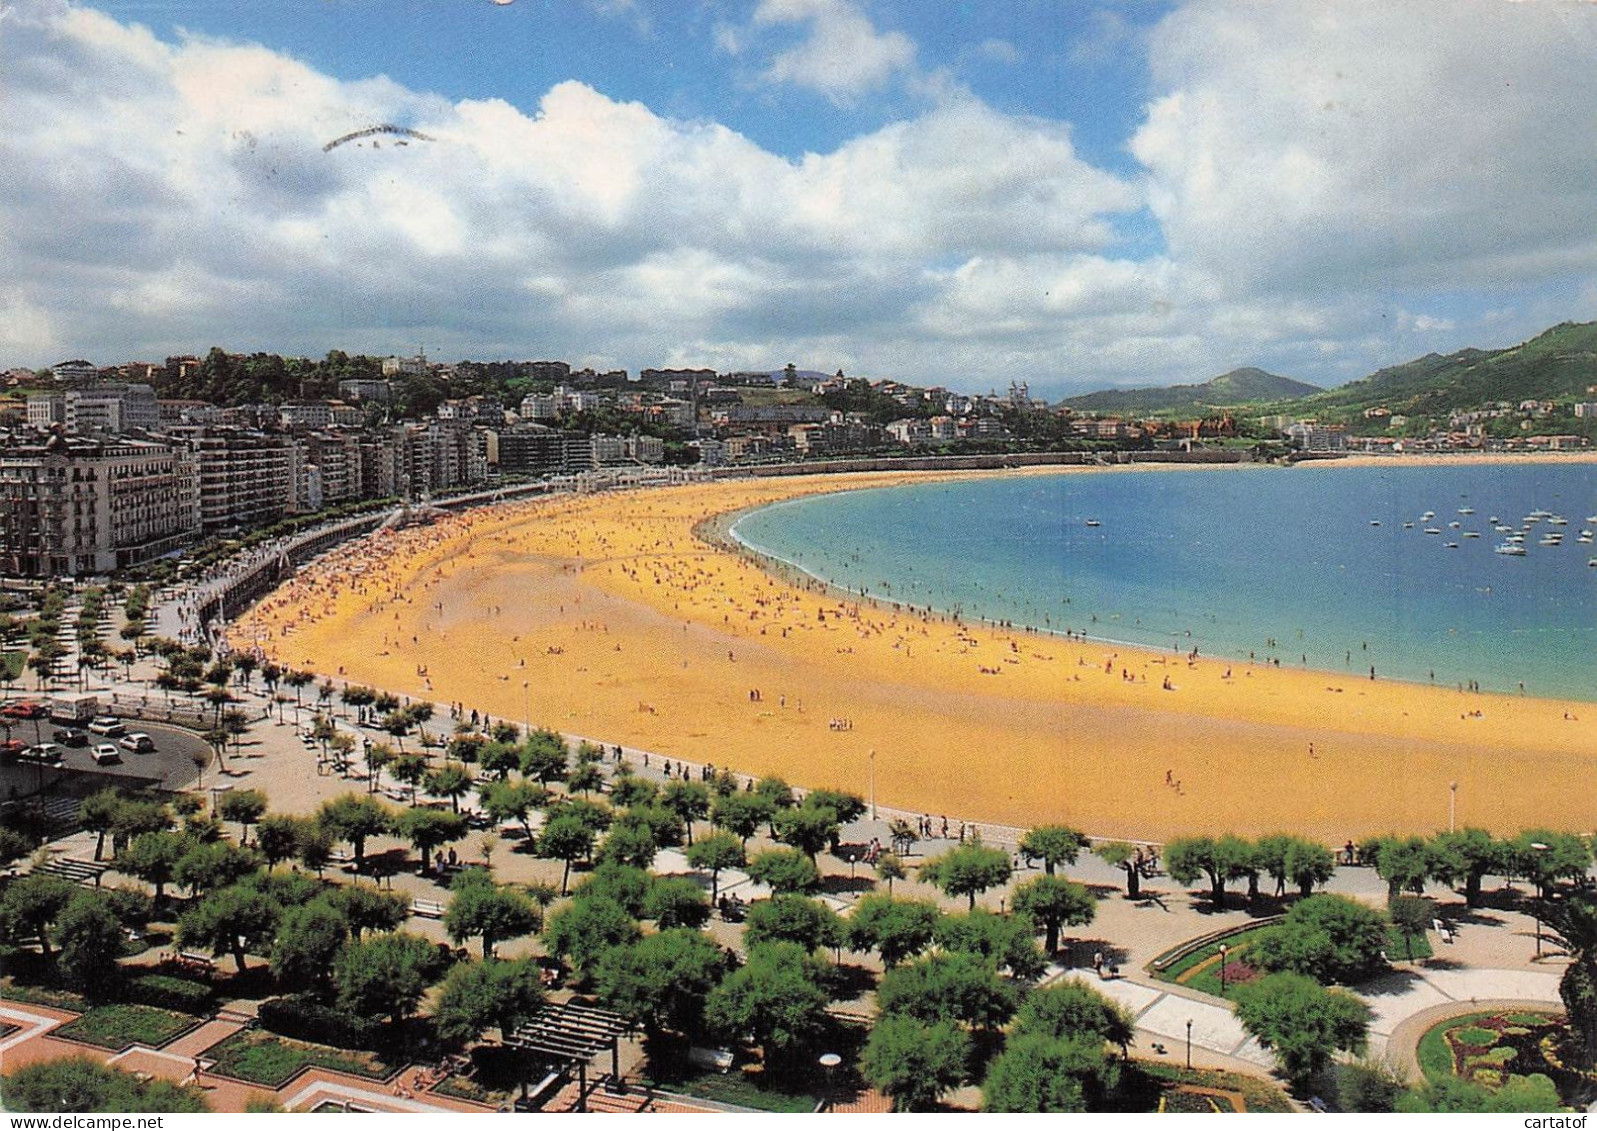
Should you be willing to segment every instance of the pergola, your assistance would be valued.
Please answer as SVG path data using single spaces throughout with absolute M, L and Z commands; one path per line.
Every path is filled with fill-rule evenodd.
M 578 1111 L 586 1111 L 587 1067 L 594 1058 L 608 1048 L 611 1060 L 611 1076 L 615 1089 L 622 1089 L 619 1067 L 619 1038 L 632 1028 L 624 1017 L 611 1011 L 574 1002 L 546 1004 L 507 1038 L 507 1044 L 541 1056 L 557 1064 L 576 1067 L 579 1078 Z

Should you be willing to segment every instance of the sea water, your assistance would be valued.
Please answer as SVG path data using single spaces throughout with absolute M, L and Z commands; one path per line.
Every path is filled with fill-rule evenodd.
M 853 593 L 941 612 L 1181 653 L 1320 669 L 1359 678 L 1393 678 L 1545 696 L 1597 700 L 1597 566 L 1597 544 L 1580 544 L 1580 532 L 1597 526 L 1597 463 L 1535 463 L 1505 465 L 1253 467 L 1118 471 L 1055 475 L 1005 475 L 810 496 L 750 512 L 735 523 L 732 535 L 749 547 Z M 1506 538 L 1488 519 L 1520 531 L 1535 510 L 1566 517 L 1567 526 L 1530 522 L 1522 558 L 1493 552 Z M 1558 547 L 1537 544 L 1551 530 L 1565 534 Z

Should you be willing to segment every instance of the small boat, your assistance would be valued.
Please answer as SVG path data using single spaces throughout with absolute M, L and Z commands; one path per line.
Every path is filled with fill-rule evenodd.
M 1568 526 L 1568 520 L 1561 516 L 1555 515 L 1548 518 L 1549 525 L 1554 526 Z
M 1585 521 L 1592 524 L 1597 525 L 1597 515 L 1592 515 L 1586 517 Z
M 1495 553 L 1507 556 L 1526 556 L 1527 552 L 1523 546 L 1509 543 L 1503 543 L 1494 548 Z
M 1494 524 L 1494 531 L 1501 533 L 1508 533 L 1512 532 L 1512 528 L 1506 525 L 1500 524 Z
M 1372 527 L 1379 527 L 1383 524 L 1378 520 L 1371 520 L 1368 524 Z
M 1524 535 L 1521 533 L 1513 533 L 1507 537 L 1506 542 L 1517 545 L 1524 543 Z
M 1461 515 L 1471 515 L 1475 513 L 1474 509 L 1470 507 L 1463 507 L 1458 508 L 1457 513 Z
M 1426 527 L 1423 532 L 1427 535 L 1439 535 L 1442 533 L 1441 529 L 1434 527 Z
M 1461 523 L 1457 521 L 1449 522 L 1449 529 L 1458 529 L 1461 527 Z
M 1597 556 L 1588 560 L 1587 566 L 1597 568 Z
M 1084 524 L 1090 528 L 1101 527 L 1101 521 L 1096 519 L 1087 519 Z
M 1482 536 L 1480 532 L 1476 531 L 1465 531 L 1462 536 L 1467 539 L 1477 539 Z
M 1421 521 L 1428 521 L 1435 518 L 1435 512 L 1428 510 L 1421 515 Z
M 1412 522 L 1406 522 L 1402 525 L 1404 529 L 1413 529 L 1416 523 Z
M 1494 515 L 1490 516 L 1488 521 L 1494 526 L 1500 522 L 1499 516 Z
M 1460 544 L 1456 542 L 1449 542 L 1445 544 L 1445 548 L 1456 549 L 1460 547 Z
M 1539 540 L 1538 545 L 1545 547 L 1555 547 L 1561 545 L 1561 539 L 1548 536 Z

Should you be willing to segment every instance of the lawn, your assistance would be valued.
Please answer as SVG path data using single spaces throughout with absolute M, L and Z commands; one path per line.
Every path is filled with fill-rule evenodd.
M 275 1089 L 304 1068 L 313 1065 L 376 1080 L 386 1079 L 401 1065 L 387 1062 L 374 1053 L 349 1051 L 292 1040 L 259 1030 L 244 1030 L 227 1038 L 212 1048 L 207 1055 L 215 1060 L 214 1069 L 217 1073 Z
M 1211 1113 L 1217 1110 L 1232 1110 L 1235 1106 L 1229 1097 L 1184 1090 L 1183 1086 L 1241 1095 L 1248 1112 L 1287 1113 L 1294 1111 L 1286 1096 L 1280 1089 L 1261 1079 L 1217 1070 L 1185 1070 L 1179 1065 L 1158 1061 L 1135 1060 L 1128 1065 L 1122 1087 L 1126 1099 L 1136 1101 L 1136 1110 Z
M 776 1113 L 812 1113 L 822 1098 L 800 1087 L 792 1089 L 780 1082 L 763 1080 L 763 1074 L 748 1074 L 734 1070 L 724 1074 L 710 1071 L 667 1082 L 659 1082 L 660 1087 L 687 1095 L 722 1103 Z
M 51 1036 L 88 1043 L 111 1049 L 122 1049 L 134 1044 L 158 1048 L 199 1024 L 199 1019 L 191 1015 L 135 1004 L 111 1004 L 96 1006 L 54 1031 Z
M 14 977 L 0 981 L 0 999 L 23 1003 L 34 1004 L 81 1013 L 90 1006 L 81 995 L 72 991 L 40 985 L 19 983 Z

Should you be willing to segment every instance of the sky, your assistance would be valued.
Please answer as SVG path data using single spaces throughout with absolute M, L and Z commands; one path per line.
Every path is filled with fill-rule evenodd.
M 982 392 L 1022 380 L 1047 398 L 1103 387 L 1197 382 L 1246 364 L 1329 387 L 1432 351 L 1512 345 L 1557 322 L 1597 319 L 1597 5 L 1540 0 L 1249 3 L 1035 0 L 0 0 L 0 368 L 82 357 L 103 365 L 207 351 L 426 353 L 434 359 L 561 359 L 598 368 L 810 369 Z M 327 144 L 379 124 L 423 135 L 386 134 Z

